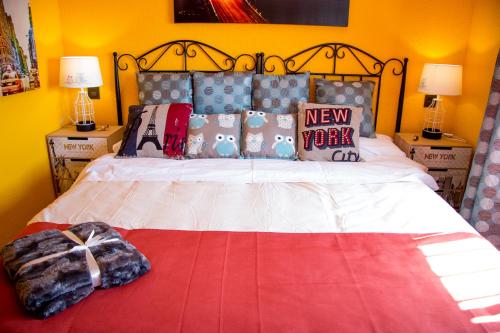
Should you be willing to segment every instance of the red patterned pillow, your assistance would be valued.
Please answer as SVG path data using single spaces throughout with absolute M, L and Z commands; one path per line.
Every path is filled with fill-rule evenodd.
M 190 115 L 192 111 L 192 105 L 185 103 L 175 103 L 170 104 L 139 106 L 130 106 L 128 121 L 120 149 L 116 156 L 119 157 L 137 157 L 182 158 L 183 156 Z

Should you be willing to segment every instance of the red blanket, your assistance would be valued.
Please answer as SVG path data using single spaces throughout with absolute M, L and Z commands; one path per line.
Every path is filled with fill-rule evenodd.
M 152 271 L 130 285 L 106 290 L 98 290 L 82 301 L 63 312 L 46 320 L 32 319 L 25 314 L 17 301 L 15 292 L 4 272 L 0 274 L 0 332 L 244 332 L 340 332 L 344 333 L 383 332 L 495 332 L 500 331 L 498 295 L 488 295 L 488 288 L 467 285 L 456 287 L 461 275 L 470 283 L 470 274 L 482 274 L 483 270 L 470 273 L 459 264 L 458 270 L 439 261 L 449 255 L 463 255 L 464 261 L 471 260 L 471 255 L 484 240 L 478 236 L 467 234 L 437 235 L 426 237 L 397 234 L 294 234 L 137 230 L 131 231 L 119 230 L 127 240 L 133 244 L 151 260 Z M 25 234 L 49 228 L 63 228 L 67 226 L 36 222 L 25 230 Z

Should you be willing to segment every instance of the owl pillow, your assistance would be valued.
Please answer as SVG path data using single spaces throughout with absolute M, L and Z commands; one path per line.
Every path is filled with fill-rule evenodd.
M 241 114 L 191 114 L 189 122 L 186 151 L 186 157 L 193 158 L 238 158 L 240 155 L 240 148 L 239 144 L 240 140 Z
M 129 111 L 128 123 L 125 129 L 121 145 L 116 157 L 151 157 L 174 158 L 182 158 L 184 153 L 185 143 L 189 120 L 189 117 L 192 111 L 192 105 L 185 103 L 171 103 L 173 104 L 130 106 Z
M 356 162 L 360 160 L 359 151 L 360 122 L 363 109 L 360 107 L 354 107 L 343 105 L 335 105 L 304 103 L 299 105 L 298 124 L 298 155 L 301 160 Z
M 296 114 L 273 114 L 260 111 L 244 111 L 242 115 L 242 155 L 246 158 L 261 158 L 296 159 L 296 128 L 297 130 Z

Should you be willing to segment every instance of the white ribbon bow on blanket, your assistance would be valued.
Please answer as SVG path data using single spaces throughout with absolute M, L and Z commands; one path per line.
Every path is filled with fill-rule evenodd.
M 90 247 L 92 247 L 111 242 L 120 241 L 120 239 L 116 238 L 107 239 L 103 239 L 101 235 L 94 237 L 94 229 L 91 233 L 85 243 L 73 233 L 68 230 L 61 232 L 67 237 L 73 241 L 79 244 L 68 250 L 56 253 L 38 258 L 30 261 L 24 264 L 17 270 L 16 275 L 20 272 L 25 268 L 29 266 L 43 262 L 53 258 L 62 256 L 68 253 L 72 252 L 86 250 L 86 259 L 87 263 L 90 273 L 93 287 L 97 287 L 101 285 L 101 273 L 98 265 L 95 259 L 90 250 Z

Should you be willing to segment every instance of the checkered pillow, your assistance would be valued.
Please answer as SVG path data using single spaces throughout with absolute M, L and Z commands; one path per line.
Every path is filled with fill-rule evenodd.
M 140 104 L 145 105 L 179 103 L 188 103 L 192 104 L 192 88 L 191 77 L 189 73 L 138 73 L 137 77 L 139 92 L 139 98 Z
M 305 74 L 283 75 L 279 76 L 273 75 L 255 74 L 253 77 L 253 94 L 252 101 L 254 110 L 277 114 L 294 113 L 298 111 L 298 102 L 307 102 L 309 97 L 309 73 L 303 73 Z
M 360 136 L 364 137 L 375 138 L 375 131 L 373 125 L 372 100 L 375 83 L 371 81 L 331 81 L 323 79 L 315 79 L 315 97 L 317 103 L 325 104 L 350 105 L 363 108 L 360 129 Z

